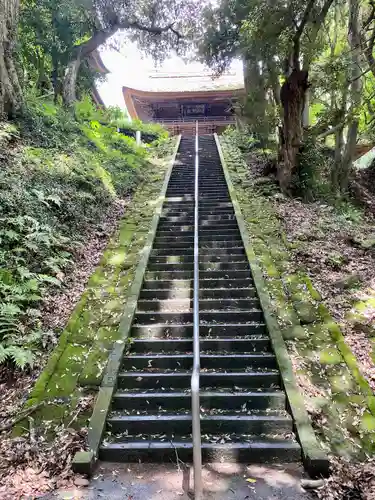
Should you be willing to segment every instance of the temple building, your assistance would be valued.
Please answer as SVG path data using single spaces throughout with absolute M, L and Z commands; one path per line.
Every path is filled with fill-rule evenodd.
M 243 83 L 239 81 L 236 74 L 228 73 L 216 79 L 208 72 L 190 73 L 169 73 L 151 72 L 145 80 L 141 88 L 123 87 L 123 93 L 125 104 L 130 118 L 139 119 L 145 122 L 153 122 L 162 124 L 173 134 L 191 134 L 195 132 L 195 124 L 198 120 L 200 134 L 219 133 L 227 126 L 235 124 L 235 115 L 234 110 L 236 102 L 244 93 Z

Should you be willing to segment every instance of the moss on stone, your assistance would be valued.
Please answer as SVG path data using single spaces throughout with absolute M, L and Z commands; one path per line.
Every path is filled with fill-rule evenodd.
M 319 318 L 318 311 L 314 304 L 306 301 L 298 300 L 300 301 L 293 301 L 293 305 L 302 324 L 310 324 L 316 322 Z
M 361 451 L 361 446 L 366 451 L 374 448 L 375 429 L 372 427 L 375 416 L 375 398 L 359 370 L 357 361 L 346 344 L 339 327 L 333 320 L 327 309 L 322 303 L 321 296 L 304 270 L 295 270 L 293 264 L 293 275 L 288 270 L 288 250 L 307 246 L 309 242 L 288 241 L 284 233 L 270 198 L 261 194 L 253 185 L 251 175 L 240 153 L 222 137 L 221 143 L 231 177 L 236 186 L 236 192 L 251 240 L 251 246 L 264 276 L 268 294 L 272 301 L 273 312 L 282 328 L 284 338 L 291 351 L 297 353 L 301 362 L 298 372 L 301 376 L 302 385 L 305 383 L 322 396 L 309 397 L 309 407 L 313 407 L 325 422 L 317 425 L 316 429 L 322 442 L 335 453 L 348 457 L 357 456 Z M 362 304 L 356 312 L 362 314 L 366 307 Z
M 330 347 L 320 352 L 320 363 L 324 365 L 325 364 L 338 364 L 343 362 L 344 361 L 341 355 L 337 349 L 333 347 Z
M 87 359 L 83 369 L 79 377 L 78 381 L 81 386 L 87 386 L 91 387 L 96 386 L 100 386 L 104 370 L 106 366 L 110 349 L 111 348 L 104 344 L 97 342 L 93 347 Z
M 88 356 L 87 348 L 81 345 L 69 344 L 60 358 L 55 370 L 48 383 L 46 390 L 47 397 L 71 396 L 76 386 L 77 380 Z
M 285 340 L 306 339 L 309 337 L 308 331 L 303 327 L 300 325 L 294 325 L 289 328 L 284 329 L 283 332 L 283 337 Z

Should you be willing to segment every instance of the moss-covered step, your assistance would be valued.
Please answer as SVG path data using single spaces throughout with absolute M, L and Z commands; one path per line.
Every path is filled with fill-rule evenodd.
M 223 154 L 249 237 L 255 261 L 259 268 L 264 281 L 264 288 L 268 295 L 271 313 L 282 332 L 293 361 L 294 372 L 304 395 L 305 403 L 314 423 L 314 427 L 321 446 L 331 452 L 347 456 L 356 456 L 361 453 L 374 451 L 375 426 L 374 397 L 368 384 L 361 373 L 356 359 L 346 343 L 339 326 L 334 320 L 323 303 L 322 298 L 303 269 L 295 269 L 288 251 L 296 245 L 287 239 L 273 205 L 273 198 L 264 194 L 254 185 L 251 171 L 248 167 L 241 152 L 224 135 L 220 138 Z M 367 305 L 360 304 L 358 308 L 367 310 Z

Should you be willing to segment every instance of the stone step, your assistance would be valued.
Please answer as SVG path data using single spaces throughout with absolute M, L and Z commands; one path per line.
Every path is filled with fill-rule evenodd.
M 202 311 L 199 316 L 200 324 L 211 323 L 224 324 L 228 323 L 245 324 L 259 321 L 263 322 L 263 315 L 262 310 L 255 308 L 244 311 L 228 311 L 224 310 L 208 311 Z M 159 311 L 142 312 L 137 310 L 134 319 L 134 325 L 143 325 L 164 324 L 167 326 L 173 324 L 181 324 L 192 323 L 193 317 L 193 312 L 157 312 Z
M 201 391 L 200 396 L 200 403 L 201 407 L 207 410 L 214 408 L 220 410 L 244 411 L 285 410 L 286 406 L 286 402 L 285 393 L 280 390 L 274 390 L 270 391 L 261 389 L 254 391 Z M 117 391 L 114 395 L 112 409 L 117 410 L 156 411 L 160 409 L 164 411 L 191 409 L 191 394 L 187 392 L 176 391 L 172 392 L 150 392 L 146 393 L 134 392 L 125 392 Z
M 261 336 L 254 336 L 255 338 L 248 338 L 244 339 L 236 338 L 220 338 L 210 339 L 200 338 L 200 344 L 201 354 L 212 351 L 223 352 L 245 353 L 266 352 L 270 352 L 270 338 L 266 335 Z M 193 353 L 193 343 L 192 339 L 162 339 L 156 338 L 151 340 L 133 339 L 130 348 L 131 354 L 150 353 Z
M 287 439 L 282 440 L 268 439 L 256 440 L 255 436 L 250 442 L 242 441 L 239 435 L 239 441 L 221 444 L 209 443 L 202 443 L 202 456 L 204 461 L 211 462 L 217 462 L 224 461 L 229 462 L 266 463 L 272 462 L 281 463 L 295 462 L 300 460 L 301 456 L 300 446 L 295 442 Z M 99 452 L 99 459 L 114 462 L 173 462 L 177 455 L 181 461 L 187 463 L 192 461 L 192 442 L 181 441 L 155 440 L 140 440 L 136 438 L 132 439 L 127 438 L 124 442 L 108 443 L 101 446 Z
M 201 340 L 208 337 L 215 338 L 225 338 L 229 337 L 246 338 L 251 338 L 255 335 L 263 337 L 267 332 L 265 324 L 261 322 L 254 322 L 243 324 L 234 323 L 232 324 L 228 323 L 222 324 L 212 323 L 200 325 L 199 331 Z M 148 325 L 134 325 L 131 330 L 131 336 L 135 339 L 156 339 L 187 338 L 191 339 L 193 335 L 193 323 L 183 325 L 177 324 L 157 324 L 153 323 Z
M 200 279 L 201 287 L 207 289 L 220 289 L 243 288 L 254 288 L 254 284 L 249 272 L 248 274 L 248 278 L 244 279 L 205 279 L 203 283 Z M 146 290 L 165 289 L 172 290 L 186 288 L 193 288 L 193 279 L 184 279 L 186 280 L 178 279 L 167 279 L 169 280 L 160 279 L 148 280 L 146 279 L 143 283 L 143 289 Z
M 250 288 L 224 289 L 218 288 L 219 289 L 212 288 L 214 289 L 200 289 L 199 294 L 199 299 L 227 299 L 228 296 L 232 298 L 227 300 L 255 298 L 257 294 L 255 288 Z M 178 299 L 193 299 L 193 288 L 183 288 L 181 289 L 156 289 L 152 290 L 148 289 L 142 289 L 139 298 L 142 300 L 155 300 Z
M 250 271 L 249 265 L 247 261 L 238 261 L 232 262 L 223 261 L 219 262 L 200 262 L 199 267 L 200 271 L 220 271 L 220 270 L 224 272 L 228 270 L 243 271 L 247 270 L 249 273 Z M 164 272 L 187 271 L 193 270 L 193 262 L 183 263 L 159 263 L 149 262 L 147 269 L 148 271 L 157 272 L 161 271 Z
M 223 299 L 200 299 L 199 304 L 199 311 L 241 311 L 252 310 L 255 308 L 259 309 L 260 307 L 259 299 L 256 297 L 244 299 L 239 298 Z M 169 297 L 164 300 L 157 299 L 151 300 L 139 299 L 136 310 L 144 312 L 150 311 L 167 312 L 193 312 L 193 299 L 187 298 L 179 298 L 175 299 Z
M 222 263 L 247 262 L 245 256 L 240 254 L 225 255 L 217 254 L 207 254 L 205 255 L 199 255 L 199 260 L 200 264 L 211 263 Z M 151 255 L 149 259 L 149 264 L 169 264 L 167 263 L 176 264 L 180 263 L 183 264 L 193 264 L 194 260 L 193 254 L 188 255 L 168 255 L 160 256 L 156 255 Z
M 208 271 L 200 271 L 199 275 L 200 281 L 213 279 L 220 280 L 242 279 L 246 279 L 250 277 L 250 270 L 243 270 L 223 269 L 218 270 Z M 194 278 L 194 274 L 193 270 L 186 270 L 180 271 L 177 270 L 173 271 L 146 271 L 145 276 L 145 280 L 191 280 Z M 202 285 L 206 285 L 203 282 Z
M 279 415 L 269 415 L 265 412 L 261 412 L 253 415 L 240 415 L 236 414 L 216 415 L 201 415 L 201 430 L 202 434 L 222 433 L 223 434 L 231 433 L 240 434 L 269 434 L 292 433 L 292 419 L 281 411 Z M 170 414 L 148 415 L 122 415 L 118 414 L 110 416 L 107 421 L 108 429 L 113 433 L 127 433 L 133 435 L 142 434 L 146 434 L 150 436 L 157 434 L 165 434 L 173 439 L 173 435 L 184 435 L 191 434 L 192 430 L 192 420 L 190 414 L 168 413 Z
M 275 357 L 272 353 L 260 354 L 238 354 L 234 353 L 228 354 L 222 354 L 216 353 L 214 354 L 202 354 L 200 360 L 202 373 L 206 370 L 216 370 L 239 371 L 246 370 L 251 371 L 258 368 L 271 369 L 277 369 Z M 130 354 L 123 359 L 122 369 L 128 371 L 143 371 L 146 373 L 153 373 L 159 370 L 191 370 L 193 363 L 193 354 L 156 354 Z
M 280 375 L 277 370 L 255 370 L 251 372 L 232 371 L 228 372 L 202 372 L 200 375 L 200 385 L 202 389 L 222 387 L 230 390 L 234 390 L 238 387 L 240 391 L 247 388 L 256 389 L 280 389 Z M 153 373 L 141 371 L 121 372 L 118 375 L 118 387 L 121 389 L 151 390 L 156 389 L 160 390 L 174 388 L 190 389 L 191 383 L 191 369 L 185 371 L 161 372 Z
M 235 246 L 223 248 L 201 248 L 199 254 L 200 258 L 213 255 L 226 256 L 239 255 L 246 256 L 246 252 L 242 244 L 241 246 Z M 181 255 L 186 256 L 195 254 L 194 253 L 192 248 L 187 249 L 183 247 L 181 248 L 174 248 L 172 253 L 171 248 L 153 248 L 151 251 L 151 257 L 158 256 L 172 256 Z

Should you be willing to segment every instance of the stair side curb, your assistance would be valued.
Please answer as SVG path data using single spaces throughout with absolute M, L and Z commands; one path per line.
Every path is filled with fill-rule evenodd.
M 109 357 L 102 381 L 90 420 L 88 432 L 88 451 L 84 452 L 77 452 L 74 457 L 72 463 L 73 471 L 79 473 L 92 474 L 98 459 L 98 452 L 105 427 L 105 423 L 116 384 L 117 374 L 120 368 L 123 354 L 132 324 L 139 296 L 156 232 L 165 199 L 169 181 L 179 148 L 181 140 L 181 136 L 179 134 L 170 162 L 155 210 L 154 214 L 144 247 L 141 253 L 139 262 L 136 268 L 134 279 L 128 297 L 123 315 L 119 325 L 120 341 L 116 342 Z
M 300 392 L 294 375 L 293 368 L 281 331 L 275 318 L 272 314 L 272 308 L 270 298 L 266 289 L 263 276 L 254 252 L 242 213 L 223 153 L 218 135 L 214 134 L 215 139 L 228 188 L 229 193 L 234 209 L 238 225 L 249 262 L 252 275 L 259 298 L 275 355 L 279 368 L 290 411 L 294 421 L 296 434 L 301 447 L 303 463 L 305 468 L 311 477 L 329 476 L 329 463 L 328 456 L 319 445 L 304 403 L 303 397 Z

